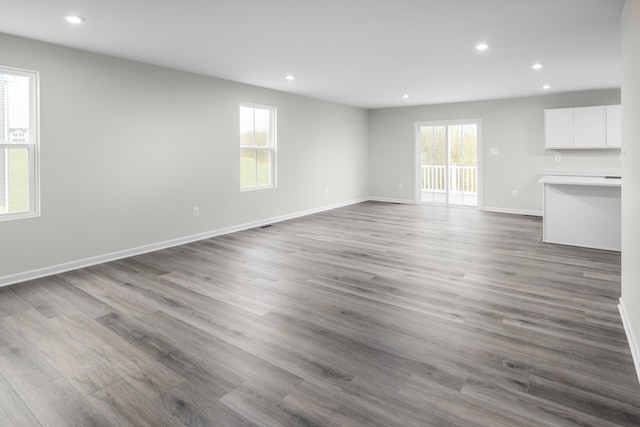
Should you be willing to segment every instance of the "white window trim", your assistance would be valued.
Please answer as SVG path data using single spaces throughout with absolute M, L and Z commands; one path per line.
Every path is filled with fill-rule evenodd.
M 30 70 L 19 69 L 10 67 L 0 66 L 0 72 L 3 73 L 27 77 L 29 78 L 30 86 L 30 105 L 29 136 L 27 143 L 10 143 L 0 141 L 0 149 L 11 148 L 27 148 L 29 152 L 28 158 L 29 160 L 29 210 L 25 212 L 10 213 L 0 214 L 0 221 L 20 219 L 36 217 L 40 216 L 40 161 L 39 156 L 40 150 L 39 143 L 40 139 L 39 130 L 39 72 Z M 8 128 L 6 133 L 8 136 Z
M 244 187 L 240 186 L 240 191 L 243 192 L 270 189 L 277 187 L 277 136 L 277 121 L 276 117 L 277 113 L 277 108 L 273 106 L 257 104 L 253 103 L 241 102 L 239 107 L 253 108 L 269 110 L 271 112 L 270 117 L 270 128 L 271 132 L 269 140 L 273 143 L 269 146 L 248 146 L 240 145 L 239 150 L 239 155 L 243 149 L 262 151 L 271 151 L 271 156 L 270 179 L 271 184 L 267 185 Z

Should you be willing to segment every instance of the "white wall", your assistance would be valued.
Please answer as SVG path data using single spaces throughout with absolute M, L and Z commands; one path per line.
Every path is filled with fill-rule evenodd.
M 37 218 L 0 222 L 0 283 L 16 274 L 252 222 L 357 200 L 368 196 L 367 111 L 265 89 L 147 65 L 0 34 L 0 65 L 40 71 L 41 163 L 41 216 Z M 240 101 L 277 106 L 278 112 L 278 189 L 239 192 L 239 126 L 238 111 Z M 201 217 L 192 217 L 193 206 L 200 206 Z
M 542 171 L 581 172 L 602 172 L 610 174 L 620 174 L 619 150 L 562 150 L 552 151 L 544 149 L 544 109 L 566 107 L 616 104 L 620 103 L 620 90 L 614 89 L 548 95 L 525 98 L 370 110 L 369 115 L 369 166 L 371 194 L 375 198 L 412 201 L 414 196 L 414 122 L 455 119 L 481 119 L 483 128 L 484 184 L 484 207 L 493 209 L 534 213 L 542 212 L 542 187 L 537 182 Z M 489 155 L 492 148 L 499 149 L 500 155 Z M 554 156 L 560 152 L 563 161 L 557 163 Z M 512 190 L 518 190 L 519 198 L 512 197 Z M 398 184 L 404 184 L 404 190 L 400 190 Z
M 544 108 L 609 104 L 620 102 L 620 90 L 604 90 L 503 100 L 372 110 L 364 110 L 203 76 L 186 73 L 0 34 L 1 65 L 40 71 L 41 92 L 41 180 L 42 214 L 39 218 L 0 222 L 0 285 L 23 273 L 199 234 L 372 197 L 411 201 L 413 197 L 413 123 L 425 120 L 480 118 L 484 125 L 484 206 L 508 211 L 541 212 L 541 189 L 537 181 L 542 170 L 620 172 L 617 151 L 562 151 L 563 161 L 556 164 L 553 151 L 544 151 Z M 239 192 L 238 105 L 242 101 L 276 106 L 278 110 L 278 188 L 274 190 Z M 192 217 L 192 207 L 200 206 L 201 217 Z M 489 156 L 490 148 L 500 148 L 500 156 Z M 519 198 L 511 197 L 512 189 L 519 189 Z
M 623 161 L 622 212 L 622 280 L 621 305 L 623 318 L 636 363 L 636 369 L 640 375 L 640 208 L 640 78 L 640 8 L 640 0 L 627 0 L 622 17 L 622 98 L 623 106 L 622 127 L 623 147 L 627 146 L 627 157 Z

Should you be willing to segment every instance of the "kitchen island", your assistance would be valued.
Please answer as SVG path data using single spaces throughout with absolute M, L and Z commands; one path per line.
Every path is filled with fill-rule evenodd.
M 544 173 L 539 182 L 543 184 L 543 242 L 610 250 L 621 251 L 621 176 L 613 176 L 589 174 L 563 173 Z

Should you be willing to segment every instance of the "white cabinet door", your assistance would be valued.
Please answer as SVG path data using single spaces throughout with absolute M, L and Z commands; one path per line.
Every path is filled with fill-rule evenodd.
M 552 149 L 573 148 L 574 119 L 573 108 L 563 108 L 561 109 L 549 109 L 545 110 L 545 148 Z
M 606 147 L 621 147 L 622 143 L 621 138 L 621 105 L 612 105 L 606 107 Z
M 601 106 L 591 107 L 573 108 L 573 148 L 603 148 L 605 145 L 605 128 L 604 124 L 605 116 L 605 107 Z

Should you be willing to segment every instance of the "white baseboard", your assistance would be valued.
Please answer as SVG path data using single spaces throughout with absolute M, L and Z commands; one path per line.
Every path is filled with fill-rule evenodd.
M 379 197 L 369 197 L 368 200 L 371 201 L 387 203 L 409 204 L 416 204 L 414 200 L 408 199 L 398 199 Z
M 543 217 L 543 211 L 535 211 L 514 209 L 493 207 L 485 207 L 479 208 L 468 206 L 430 204 L 426 203 L 423 205 L 440 206 L 452 208 L 479 209 L 483 211 L 499 213 L 534 216 Z M 372 201 L 388 203 L 413 204 L 417 204 L 414 200 L 408 199 L 398 199 L 379 197 L 369 197 L 368 200 Z
M 621 316 L 622 321 L 629 344 L 632 355 L 636 373 L 638 377 L 638 381 L 640 382 L 640 342 L 638 342 L 631 323 L 629 320 L 622 296 L 619 300 L 618 308 Z
M 0 287 L 62 273 L 112 261 L 172 247 L 196 241 L 244 230 L 258 227 L 334 209 L 368 201 L 369 197 L 353 200 L 283 215 L 279 216 L 210 231 L 137 247 L 114 252 L 55 265 L 33 270 L 0 277 Z
M 504 208 L 492 207 L 483 207 L 482 209 L 483 211 L 499 213 L 515 214 L 520 215 L 538 216 L 542 217 L 544 212 L 540 211 L 536 211 L 524 210 Z
M 10 275 L 0 277 L 0 287 L 57 274 L 129 257 L 143 254 L 217 236 L 275 223 L 308 215 L 368 201 L 405 204 L 415 204 L 415 200 L 407 199 L 398 199 L 378 197 L 367 197 L 297 212 L 247 223 L 174 239 L 91 257 Z M 485 208 L 484 211 L 516 214 L 541 216 L 543 212 L 531 211 L 525 211 L 497 208 Z

